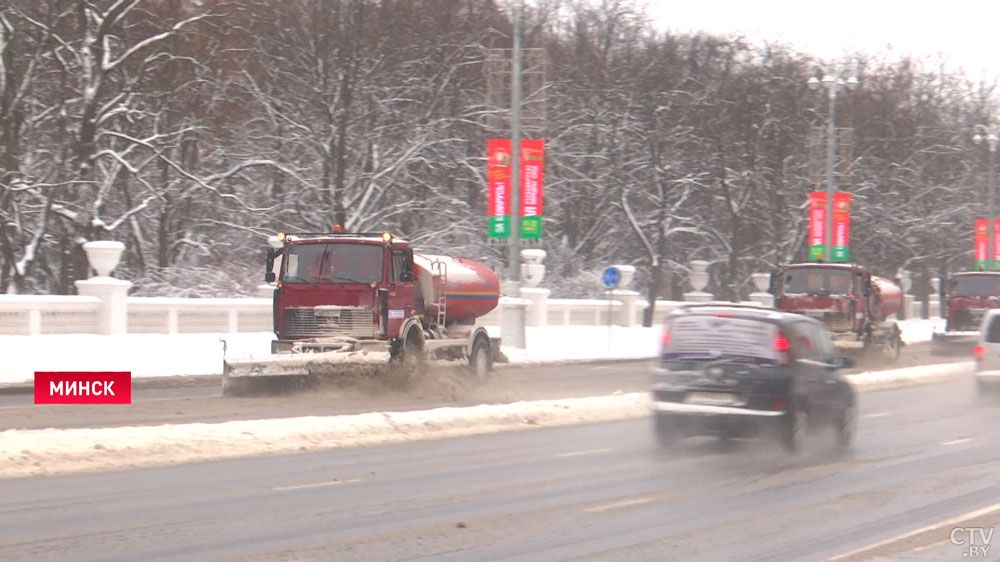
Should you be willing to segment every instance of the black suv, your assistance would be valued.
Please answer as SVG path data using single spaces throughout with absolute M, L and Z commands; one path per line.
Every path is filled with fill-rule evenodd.
M 659 361 L 652 390 L 654 429 L 661 444 L 670 444 L 680 437 L 699 435 L 716 435 L 722 437 L 747 437 L 764 433 L 779 438 L 789 451 L 799 451 L 805 436 L 812 428 L 827 425 L 835 428 L 840 446 L 850 446 L 854 436 L 857 412 L 855 390 L 838 370 L 853 365 L 849 359 L 836 357 L 830 336 L 823 323 L 805 316 L 764 307 L 723 303 L 717 304 L 685 305 L 668 316 L 662 337 Z

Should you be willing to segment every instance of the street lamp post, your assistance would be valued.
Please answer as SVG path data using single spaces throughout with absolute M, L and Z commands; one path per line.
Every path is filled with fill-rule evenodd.
M 839 66 L 831 71 L 825 71 L 821 80 L 814 76 L 809 79 L 807 83 L 810 89 L 816 90 L 821 86 L 827 89 L 830 104 L 828 126 L 827 153 L 827 183 L 825 223 L 825 242 L 823 255 L 826 261 L 832 261 L 832 251 L 833 195 L 836 190 L 834 173 L 836 154 L 835 150 L 836 136 L 835 116 L 837 95 L 845 89 L 852 90 L 857 87 L 859 81 L 852 71 L 850 77 L 844 78 L 848 73 L 845 68 Z
M 511 295 L 517 297 L 520 284 L 520 203 L 521 180 L 520 176 L 521 156 L 521 105 L 522 101 L 521 64 L 521 43 L 523 0 L 515 0 L 513 7 L 513 34 L 511 88 L 511 120 L 512 142 L 511 181 L 511 209 L 509 235 L 510 250 L 509 267 L 509 279 Z
M 987 198 L 987 243 L 986 270 L 991 271 L 995 269 L 995 240 L 994 193 L 995 187 L 994 164 L 994 158 L 998 143 L 998 130 L 991 131 L 984 126 L 979 126 L 980 130 L 985 133 L 985 136 L 978 132 L 973 136 L 973 140 L 977 145 L 986 141 L 989 148 Z

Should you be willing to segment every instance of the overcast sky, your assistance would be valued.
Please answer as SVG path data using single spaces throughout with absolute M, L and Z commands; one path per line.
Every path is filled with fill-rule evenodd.
M 899 58 L 905 55 L 943 57 L 951 68 L 963 67 L 974 80 L 1000 77 L 1000 3 L 995 0 L 954 0 L 931 2 L 924 0 L 840 0 L 836 2 L 807 2 L 800 0 L 761 0 L 756 2 L 744 0 L 648 0 L 648 10 L 658 28 L 679 31 L 701 30 L 717 34 L 741 33 L 752 39 L 763 39 L 788 43 L 800 51 L 814 54 L 825 59 L 843 59 L 845 53 L 861 50 L 874 54 L 887 52 Z

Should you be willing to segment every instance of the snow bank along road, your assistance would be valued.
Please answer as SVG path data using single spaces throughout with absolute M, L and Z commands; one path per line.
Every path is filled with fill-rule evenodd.
M 0 432 L 0 478 L 4 478 L 177 463 L 193 461 L 377 444 L 497 432 L 537 427 L 549 427 L 635 418 L 648 415 L 648 396 L 644 391 L 617 395 L 549 400 L 539 400 L 459 408 L 449 407 L 425 410 L 229 421 L 218 423 L 192 423 L 146 426 L 60 429 L 12 429 Z M 852 381 L 862 392 L 887 389 L 954 378 L 972 371 L 972 363 L 953 363 L 851 375 Z

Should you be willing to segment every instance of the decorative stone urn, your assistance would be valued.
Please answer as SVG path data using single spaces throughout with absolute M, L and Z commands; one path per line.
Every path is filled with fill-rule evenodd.
M 691 270 L 689 277 L 689 281 L 695 292 L 702 292 L 708 284 L 709 279 L 709 275 L 707 271 L 708 262 L 701 260 L 694 260 L 689 263 Z
M 543 279 L 545 274 L 545 267 L 542 263 L 547 254 L 544 250 L 538 249 L 525 249 L 520 252 L 522 260 L 521 269 L 522 284 L 528 287 L 537 287 Z
M 127 297 L 131 282 L 110 277 L 111 273 L 117 266 L 125 247 L 124 243 L 113 241 L 93 241 L 82 244 L 91 267 L 98 275 L 88 279 L 75 281 L 75 285 L 80 296 L 96 297 L 102 302 L 98 312 L 98 333 L 108 335 L 122 334 L 127 333 Z
M 115 241 L 93 241 L 82 244 L 87 255 L 90 266 L 96 271 L 98 277 L 110 277 L 111 273 L 117 266 L 125 247 L 123 243 Z
M 713 300 L 713 295 L 703 291 L 708 284 L 709 276 L 707 269 L 709 265 L 707 261 L 699 260 L 692 260 L 689 264 L 690 266 L 689 281 L 694 291 L 684 294 L 685 301 L 700 302 L 706 302 Z
M 751 276 L 756 291 L 749 295 L 751 301 L 767 306 L 773 306 L 775 297 L 766 291 L 770 285 L 770 274 L 766 273 L 753 273 Z

